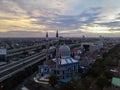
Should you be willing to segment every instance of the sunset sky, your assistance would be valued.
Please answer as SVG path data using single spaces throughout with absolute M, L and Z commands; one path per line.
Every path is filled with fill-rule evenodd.
M 120 36 L 120 0 L 0 0 L 0 37 L 43 37 L 45 36 L 45 32 L 49 32 L 49 36 L 55 36 L 55 32 L 58 28 L 61 36 L 70 37 L 80 37 L 84 35 L 87 36 L 93 37 L 97 37 L 100 35 L 107 37 L 116 37 Z

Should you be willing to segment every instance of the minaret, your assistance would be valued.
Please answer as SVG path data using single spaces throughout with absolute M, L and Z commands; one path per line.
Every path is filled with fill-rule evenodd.
M 48 62 L 48 32 L 46 32 L 46 65 Z
M 84 34 L 82 37 L 82 42 L 86 42 L 86 38 Z
M 59 62 L 58 64 L 59 54 L 59 38 L 58 31 L 57 29 L 56 36 L 56 42 L 57 40 L 56 49 L 56 71 L 58 67 Z
M 102 49 L 104 45 L 104 39 L 101 34 L 100 36 L 99 34 L 99 39 L 101 47 Z
M 103 39 L 102 35 L 99 35 L 99 39 L 102 43 L 103 41 Z

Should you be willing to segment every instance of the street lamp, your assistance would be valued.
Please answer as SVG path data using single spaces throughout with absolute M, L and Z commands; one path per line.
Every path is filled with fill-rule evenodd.
M 2 85 L 0 86 L 1 90 L 3 90 L 3 87 L 5 86 Z

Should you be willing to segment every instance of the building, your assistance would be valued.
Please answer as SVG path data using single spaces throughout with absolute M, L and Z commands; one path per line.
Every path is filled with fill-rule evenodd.
M 104 49 L 104 45 L 102 41 L 98 41 L 94 43 L 90 42 L 86 43 L 81 43 L 81 47 L 83 48 L 85 52 L 93 52 L 101 50 L 103 47 Z
M 6 64 L 6 60 L 7 50 L 4 48 L 0 48 L 0 65 Z
M 65 82 L 71 80 L 72 76 L 78 72 L 78 67 L 79 63 L 78 65 L 78 60 L 73 59 L 70 55 L 71 55 L 70 47 L 65 44 L 61 45 L 60 47 L 59 42 L 58 31 L 56 34 L 57 45 L 56 46 L 56 57 L 50 60 L 48 60 L 47 55 L 48 57 L 48 52 L 46 55 L 46 63 L 44 65 L 40 65 L 39 68 L 39 73 L 36 78 L 36 80 L 42 82 L 42 83 L 50 81 L 49 80 L 48 78 L 51 76 L 58 76 L 60 81 L 63 82 Z M 47 46 L 48 46 L 46 43 L 46 47 L 48 50 Z M 45 36 L 47 36 L 46 38 L 48 38 L 48 35 Z M 45 39 L 47 40 L 49 39 Z
M 114 77 L 112 79 L 112 83 L 111 81 L 112 85 L 112 89 L 115 90 L 120 90 L 120 78 Z

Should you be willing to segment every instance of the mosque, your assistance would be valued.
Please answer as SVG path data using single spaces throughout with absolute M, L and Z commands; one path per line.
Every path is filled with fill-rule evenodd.
M 47 48 L 46 52 L 47 50 L 46 55 L 46 61 L 44 65 L 40 65 L 39 68 L 39 72 L 35 79 L 38 83 L 38 81 L 44 83 L 48 83 L 50 75 L 51 76 L 58 76 L 60 81 L 62 82 L 66 82 L 71 80 L 73 75 L 77 73 L 78 71 L 78 67 L 79 65 L 78 60 L 73 59 L 70 55 L 71 55 L 70 47 L 65 44 L 61 45 L 59 45 L 59 41 L 58 30 L 56 33 L 56 39 L 57 43 L 55 48 L 56 50 L 56 57 L 52 59 L 49 60 L 48 57 L 48 33 L 46 33 L 46 50 Z

